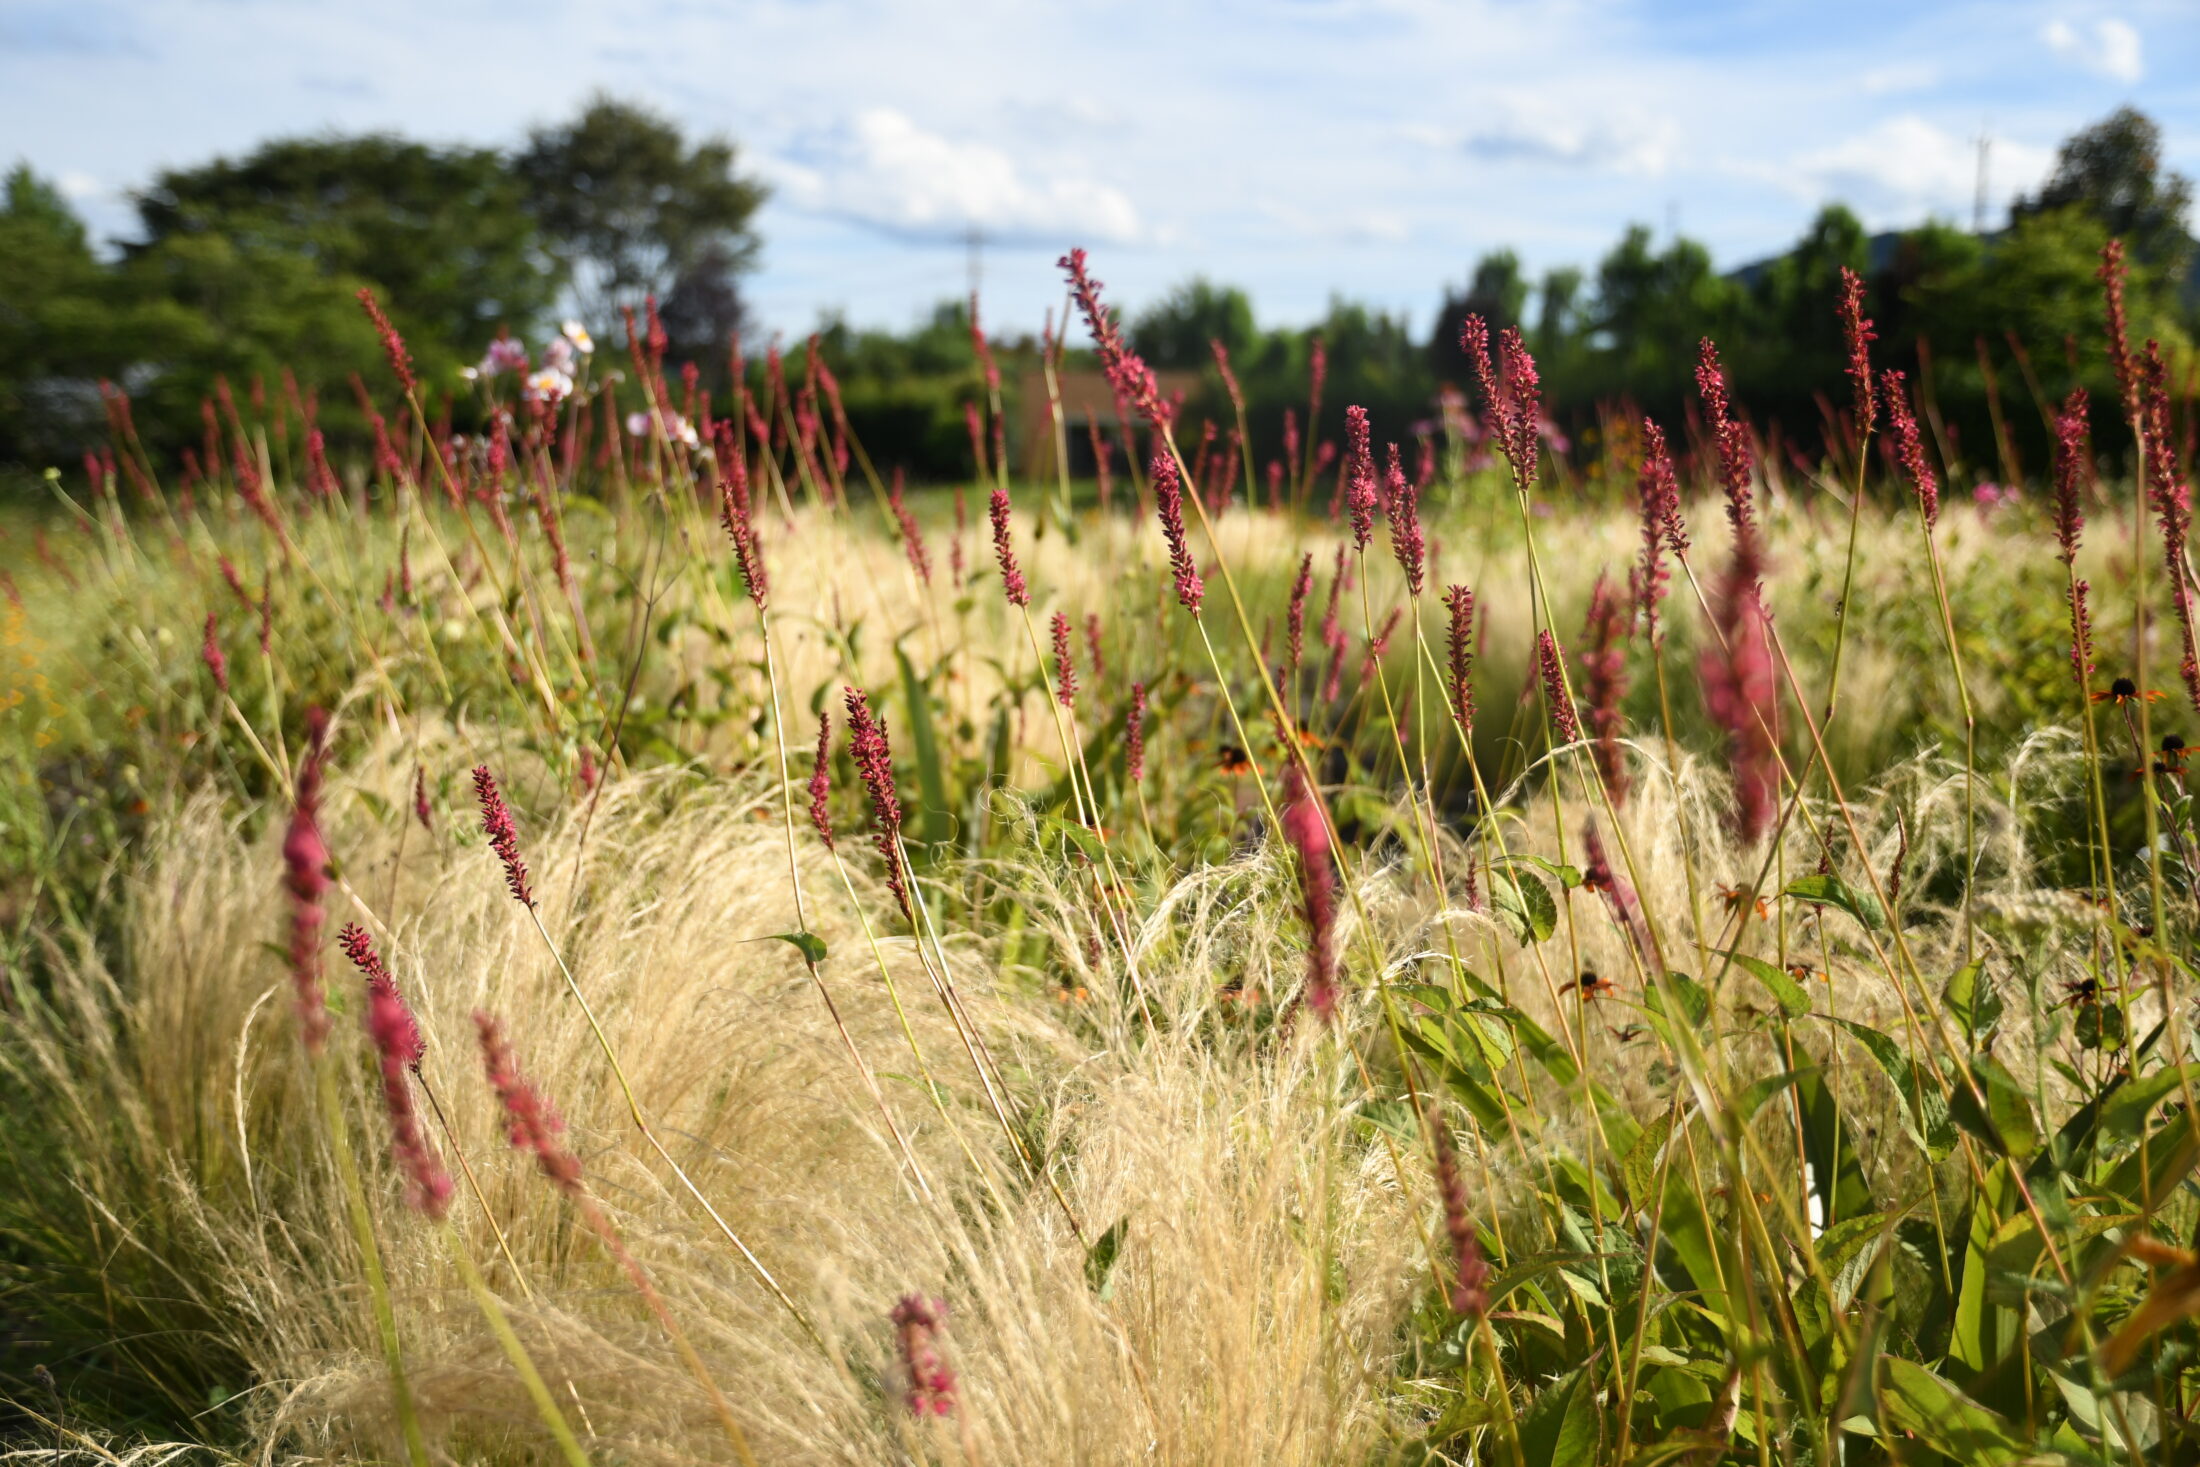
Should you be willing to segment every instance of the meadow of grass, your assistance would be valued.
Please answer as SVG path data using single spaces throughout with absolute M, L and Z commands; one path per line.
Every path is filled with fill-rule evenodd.
M 2192 726 L 2185 482 L 2164 368 L 2108 330 L 2130 386 L 2123 438 L 2094 446 L 2070 403 L 2053 482 L 2016 495 L 1954 487 L 1899 375 L 1875 375 L 1853 297 L 1854 393 L 1839 436 L 1814 470 L 1762 461 L 1707 343 L 1696 426 L 1633 424 L 1590 480 L 1543 453 L 1531 360 L 1470 324 L 1478 419 L 1391 458 L 1400 425 L 1367 424 L 1319 476 L 1313 444 L 1265 480 L 1233 445 L 1188 452 L 1103 310 L 1090 315 L 1139 468 L 1107 483 L 1011 483 L 997 451 L 998 390 L 973 401 L 976 484 L 904 496 L 847 437 L 826 363 L 771 364 L 731 403 L 667 377 L 644 329 L 615 371 L 568 340 L 554 377 L 489 376 L 492 432 L 454 443 L 429 425 L 394 339 L 383 451 L 341 477 L 293 404 L 219 409 L 199 473 L 169 484 L 114 407 L 115 445 L 8 538 L 1 622 L 0 1423 L 21 1460 L 1398 1463 L 2200 1462 L 2191 1413 L 2200 1298 L 2191 991 L 2200 863 L 2179 730 Z

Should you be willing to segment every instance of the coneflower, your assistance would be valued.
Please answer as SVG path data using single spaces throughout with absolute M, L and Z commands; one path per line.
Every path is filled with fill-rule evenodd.
M 1182 606 L 1195 617 L 1199 615 L 1204 592 L 1203 583 L 1189 550 L 1183 513 L 1183 488 L 1173 455 L 1164 451 L 1154 455 L 1151 466 L 1151 480 L 1157 512 L 1168 548 L 1177 598 Z
M 1062 707 L 1073 709 L 1078 688 L 1071 641 L 1071 626 L 1066 614 L 1057 610 L 1050 619 L 1050 632 L 1056 672 L 1056 700 Z
M 810 819 L 829 852 L 836 849 L 829 817 L 828 800 L 830 789 L 829 767 L 830 751 L 830 729 L 829 714 L 821 712 L 813 771 L 807 785 Z
M 316 822 L 326 751 L 328 718 L 320 708 L 311 708 L 307 715 L 308 745 L 295 778 L 292 816 L 282 849 L 286 886 L 291 905 L 288 957 L 302 1039 L 310 1056 L 321 1055 L 330 1026 L 321 976 L 320 934 L 326 920 L 322 901 L 330 882 L 328 871 L 330 857 Z
M 1472 591 L 1464 585 L 1452 585 L 1443 598 L 1448 611 L 1447 640 L 1448 663 L 1447 696 L 1453 713 L 1463 731 L 1471 735 L 1474 722 L 1475 706 L 1472 682 L 1474 598 Z
M 1577 713 L 1567 693 L 1560 653 L 1554 637 L 1546 628 L 1538 633 L 1538 664 L 1553 726 L 1554 741 L 1559 747 L 1576 743 L 1581 738 Z
M 956 1376 L 940 1357 L 939 1346 L 947 1311 L 942 1300 L 912 1294 L 902 1297 L 889 1316 L 896 1330 L 900 1352 L 908 1383 L 904 1401 L 909 1411 L 918 1418 L 952 1416 L 956 1403 Z
M 475 767 L 472 776 L 482 817 L 482 828 L 491 847 L 502 863 L 508 887 L 515 898 L 530 909 L 534 906 L 529 876 L 519 851 L 515 826 L 493 775 L 487 765 Z
M 1373 516 L 1378 496 L 1377 472 L 1371 450 L 1371 431 L 1367 411 L 1363 406 L 1351 405 L 1346 408 L 1347 442 L 1345 501 L 1351 523 L 1354 549 L 1363 551 L 1371 540 Z
M 230 688 L 226 659 L 217 639 L 217 619 L 215 613 L 209 612 L 205 619 L 201 653 L 202 660 L 207 668 L 218 691 L 226 696 Z
M 1644 460 L 1638 479 L 1643 547 L 1641 561 L 1631 577 L 1634 606 L 1652 643 L 1658 638 L 1657 609 L 1666 592 L 1671 572 L 1663 560 L 1668 550 L 1676 559 L 1684 555 L 1689 545 L 1682 517 L 1680 493 L 1672 459 L 1662 429 L 1647 417 L 1644 421 Z
M 922 582 L 929 587 L 931 580 L 931 566 L 926 546 L 914 517 L 904 500 L 903 471 L 897 465 L 893 471 L 889 487 L 889 504 L 896 518 L 906 556 Z
M 1133 681 L 1126 719 L 1126 773 L 1131 783 L 1135 785 L 1142 782 L 1145 769 L 1144 721 L 1147 703 L 1147 690 L 1144 681 Z
M 372 322 L 393 372 L 405 393 L 412 394 L 416 387 L 416 379 L 408 351 L 396 329 L 383 310 L 371 289 L 360 288 L 357 297 Z
M 1103 685 L 1105 678 L 1105 664 L 1103 654 L 1103 630 L 1101 616 L 1096 612 L 1088 612 L 1084 621 L 1084 633 L 1095 686 Z
M 1747 430 L 1732 415 L 1729 388 L 1714 341 L 1705 336 L 1700 343 L 1695 379 L 1714 437 L 1720 481 L 1726 497 L 1729 520 L 1737 539 L 1757 539 L 1751 482 L 1752 469 Z
M 1839 271 L 1840 285 L 1839 315 L 1848 358 L 1846 371 L 1851 381 L 1856 431 L 1860 442 L 1872 432 L 1875 421 L 1874 377 L 1869 360 L 1869 343 L 1877 339 L 1871 320 L 1863 315 L 1864 280 L 1854 269 L 1844 266 Z
M 366 1026 L 378 1054 L 385 1108 L 390 1122 L 392 1155 L 406 1179 L 407 1203 L 430 1218 L 440 1219 L 447 1210 L 454 1185 L 421 1122 L 407 1074 L 417 1074 L 426 1046 L 417 1023 L 366 932 L 356 924 L 347 924 L 338 935 L 338 943 L 367 982 Z
M 1313 555 L 1310 551 L 1305 553 L 1291 592 L 1287 614 L 1288 665 L 1285 680 L 1287 684 L 1295 681 L 1303 660 L 1306 603 L 1311 590 Z
M 1937 478 L 1925 456 L 1920 431 L 1909 401 L 1904 373 L 1890 369 L 1881 377 L 1890 427 L 1894 437 L 1897 460 L 1916 493 L 1920 512 L 1929 531 L 1936 524 L 1939 510 L 1939 486 Z
M 1615 806 L 1623 804 L 1631 786 L 1619 737 L 1623 721 L 1620 706 L 1626 691 L 1625 651 L 1622 645 L 1626 615 L 1606 576 L 1600 574 L 1593 590 L 1584 631 L 1585 648 L 1577 654 L 1583 669 L 1583 695 L 1593 736 L 1592 753 L 1608 795 Z
M 496 1094 L 505 1117 L 509 1144 L 534 1156 L 544 1176 L 571 1198 L 583 1196 L 581 1164 L 563 1142 L 564 1123 L 548 1099 L 521 1073 L 496 1018 L 478 1009 L 473 1015 L 488 1081 Z
M 1426 559 L 1426 544 L 1418 516 L 1419 485 L 1408 481 L 1402 470 L 1398 446 L 1392 443 L 1388 451 L 1387 478 L 1390 507 L 1390 530 L 1394 554 L 1404 573 L 1410 597 L 1418 600 L 1423 590 Z
M 873 821 L 874 843 L 884 861 L 887 884 L 905 918 L 914 923 L 914 913 L 903 878 L 897 842 L 902 823 L 902 810 L 895 787 L 890 748 L 882 721 L 870 709 L 866 694 L 852 687 L 844 687 L 844 700 L 848 721 L 850 756 L 868 796 Z
M 1305 994 L 1307 1004 L 1326 1020 L 1333 1017 L 1337 999 L 1337 979 L 1334 940 L 1336 889 L 1325 817 L 1296 760 L 1287 761 L 1284 778 L 1283 833 L 1297 857 L 1309 946 Z
M 1018 564 L 1013 543 L 1010 519 L 1010 500 L 1006 488 L 996 487 L 990 494 L 989 510 L 995 549 L 1001 572 L 1004 592 L 1010 604 L 1019 608 L 1028 606 L 1030 597 L 1028 585 Z
M 1162 401 L 1152 372 L 1124 340 L 1119 325 L 1100 299 L 1101 282 L 1088 274 L 1086 251 L 1076 247 L 1057 262 L 1067 275 L 1118 404 L 1139 414 L 1158 430 L 1167 428 L 1171 415 Z
M 2055 420 L 2054 479 L 2054 513 L 2057 539 L 2065 566 L 2074 565 L 2083 529 L 2082 480 L 2087 453 L 2089 398 L 2084 387 L 2073 388 Z
M 416 773 L 414 795 L 414 813 L 422 828 L 432 834 L 434 829 L 432 809 L 425 783 L 424 768 L 416 767 Z
M 1436 1180 L 1452 1254 L 1453 1286 L 1448 1300 L 1454 1312 L 1478 1322 L 1488 1309 L 1487 1283 L 1490 1271 L 1468 1213 L 1464 1184 L 1453 1142 L 1440 1120 L 1432 1128 Z

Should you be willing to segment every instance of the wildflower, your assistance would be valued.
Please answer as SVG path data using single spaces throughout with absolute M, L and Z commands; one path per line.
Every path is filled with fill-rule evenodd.
M 761 614 L 768 607 L 768 576 L 754 524 L 744 457 L 735 451 L 717 454 L 716 465 L 719 479 L 721 503 L 721 522 L 728 533 L 744 588 Z
M 2167 695 L 2158 690 L 2140 690 L 2130 677 L 2116 677 L 2108 690 L 2093 692 L 2090 696 L 2093 703 L 2112 703 L 2120 707 L 2139 701 L 2150 703 L 2162 701 Z
M 899 1301 L 889 1317 L 897 1332 L 901 1356 L 909 1382 L 905 1400 L 909 1412 L 920 1418 L 930 1416 L 945 1417 L 953 1414 L 956 1403 L 956 1377 L 940 1358 L 938 1346 L 947 1313 L 944 1301 L 910 1293 Z
M 1337 972 L 1333 948 L 1336 913 L 1335 873 L 1331 865 L 1326 818 L 1296 758 L 1286 763 L 1284 783 L 1283 833 L 1298 858 L 1303 906 L 1309 937 L 1306 1001 L 1324 1020 L 1333 1017 L 1337 998 Z
M 2082 578 L 2073 580 L 2065 596 L 2070 609 L 2072 631 L 2071 658 L 2073 668 L 2081 689 L 2086 685 L 2094 668 L 2089 608 L 2088 603 L 2089 583 Z
M 1584 696 L 1594 737 L 1593 755 L 1603 782 L 1614 805 L 1623 804 L 1630 786 L 1619 735 L 1623 720 L 1619 706 L 1626 691 L 1625 654 L 1620 645 L 1624 619 L 1622 609 L 1606 578 L 1600 574 L 1593 590 L 1584 633 L 1588 648 L 1578 654 L 1583 670 Z
M 931 580 L 931 566 L 925 543 L 914 517 L 905 502 L 902 469 L 896 465 L 889 484 L 889 506 L 895 517 L 906 556 L 922 582 L 929 587 Z
M 1226 775 L 1239 776 L 1253 772 L 1254 766 L 1247 751 L 1233 744 L 1222 744 L 1217 751 L 1217 767 Z
M 1474 595 L 1465 585 L 1453 585 L 1447 589 L 1444 599 L 1448 612 L 1447 640 L 1448 662 L 1447 694 L 1452 713 L 1465 733 L 1472 734 L 1475 708 L 1472 684 Z
M 1010 604 L 1020 608 L 1028 606 L 1030 599 L 1028 585 L 1018 565 L 1011 532 L 1009 495 L 1005 488 L 996 487 L 990 495 L 989 510 L 996 553 L 1001 570 L 1004 592 Z
M 2082 473 L 2087 452 L 2088 396 L 2083 387 L 2076 387 L 2066 399 L 2054 422 L 2054 511 L 2057 539 L 2065 566 L 2074 564 L 2083 528 L 2083 509 L 2080 494 Z
M 874 827 L 874 844 L 885 863 L 887 884 L 905 917 L 914 922 L 913 910 L 902 874 L 897 843 L 902 823 L 902 810 L 895 787 L 890 748 L 882 721 L 871 710 L 864 692 L 846 686 L 844 700 L 848 721 L 850 755 L 868 796 Z
M 836 849 L 828 811 L 830 740 L 829 714 L 821 713 L 813 772 L 808 784 L 810 818 L 828 851 Z
M 217 638 L 217 619 L 215 613 L 209 612 L 206 617 L 201 652 L 202 660 L 207 668 L 218 691 L 225 695 L 229 692 L 229 681 L 226 660 Z
M 1468 1216 L 1464 1184 L 1454 1145 L 1447 1129 L 1439 1122 L 1431 1127 L 1434 1144 L 1436 1182 L 1452 1252 L 1453 1286 L 1448 1300 L 1456 1313 L 1478 1321 L 1488 1309 L 1487 1284 L 1490 1270 Z
M 503 865 L 508 887 L 515 898 L 530 909 L 534 905 L 528 873 L 519 853 L 515 826 L 491 771 L 485 764 L 473 769 L 473 779 L 482 817 L 482 827 L 490 845 Z
M 415 391 L 416 381 L 407 348 L 370 289 L 362 288 L 357 293 L 357 297 L 368 315 L 378 335 L 393 372 L 405 393 L 409 395 Z
M 1120 406 L 1133 410 L 1159 430 L 1167 427 L 1173 414 L 1161 402 L 1153 373 L 1124 340 L 1119 324 L 1101 302 L 1100 295 L 1101 282 L 1088 275 L 1086 252 L 1080 248 L 1072 250 L 1057 262 L 1070 278 L 1071 286 L 1092 337 L 1105 374 Z
M 1101 616 L 1096 612 L 1087 612 L 1084 623 L 1084 633 L 1095 683 L 1101 683 L 1105 677 L 1105 666 L 1103 656 L 1103 641 Z
M 516 1149 L 531 1152 L 546 1177 L 568 1196 L 580 1197 L 583 1180 L 580 1163 L 563 1142 L 564 1123 L 553 1106 L 521 1073 L 496 1018 L 478 1009 L 473 1015 L 488 1080 L 506 1117 L 508 1142 Z
M 1074 708 L 1077 685 L 1071 642 L 1071 628 L 1067 615 L 1057 610 L 1052 616 L 1050 625 L 1051 637 L 1056 669 L 1056 699 L 1063 708 Z
M 1747 431 L 1732 415 L 1729 388 L 1714 342 L 1707 336 L 1700 341 L 1696 381 L 1714 437 L 1719 465 L 1719 477 L 1726 496 L 1729 519 L 1737 541 L 1757 539 L 1751 485 L 1751 463 Z
M 1146 684 L 1142 681 L 1135 681 L 1132 685 L 1129 705 L 1126 717 L 1126 770 L 1128 779 L 1135 785 L 1142 782 L 1145 768 L 1144 720 L 1147 701 Z
M 1905 475 L 1912 483 L 1926 527 L 1930 529 L 1936 524 L 1939 508 L 1939 487 L 1937 478 L 1926 459 L 1917 422 L 1910 405 L 1903 372 L 1890 370 L 1882 375 L 1882 381 L 1891 430 L 1894 434 L 1897 457 Z
M 1500 334 L 1498 346 L 1499 366 L 1492 363 L 1488 323 L 1479 316 L 1469 315 L 1462 324 L 1460 344 L 1472 363 L 1499 449 L 1513 473 L 1516 489 L 1524 494 L 1531 485 L 1538 465 L 1542 426 L 1539 372 L 1517 329 L 1508 327 Z
M 286 886 L 291 902 L 290 938 L 288 956 L 302 1038 L 310 1056 L 320 1056 L 330 1025 L 321 979 L 320 934 L 325 921 L 323 897 L 330 883 L 328 872 L 330 857 L 317 826 L 318 804 L 326 755 L 328 720 L 322 709 L 312 708 L 307 715 L 309 743 L 294 781 L 292 818 L 282 847 Z
M 1860 439 L 1870 434 L 1875 422 L 1875 395 L 1869 357 L 1869 343 L 1877 339 L 1872 320 L 1863 316 L 1864 281 L 1856 271 L 1845 266 L 1840 269 L 1840 300 L 1838 309 L 1848 356 L 1847 372 L 1852 384 L 1856 430 Z
M 1371 539 L 1373 514 L 1376 506 L 1378 488 L 1371 448 L 1371 433 L 1366 409 L 1358 404 L 1347 407 L 1346 505 L 1351 519 L 1354 549 L 1363 551 Z
M 434 828 L 431 807 L 425 783 L 424 769 L 416 767 L 416 774 L 414 796 L 414 813 L 423 829 L 432 833 Z
M 543 367 L 570 376 L 578 356 L 572 343 L 560 335 L 551 339 L 543 349 Z
M 1779 779 L 1778 753 L 1774 730 L 1779 708 L 1769 632 L 1751 559 L 1755 546 L 1754 537 L 1739 540 L 1713 608 L 1722 641 L 1706 647 L 1699 665 L 1707 711 L 1728 736 L 1730 771 L 1736 792 L 1735 830 L 1748 843 L 1768 831 L 1774 817 Z
M 1585 822 L 1583 832 L 1584 864 L 1582 882 L 1583 888 L 1598 892 L 1610 907 L 1614 920 L 1628 935 L 1643 963 L 1645 971 L 1654 974 L 1663 970 L 1637 896 L 1632 886 L 1611 868 L 1597 825 L 1592 821 Z
M 591 336 L 579 320 L 568 319 L 562 323 L 561 332 L 562 338 L 569 342 L 583 355 L 591 355 L 595 347 Z
M 2137 368 L 2142 399 L 2141 440 L 2146 463 L 2145 490 L 2157 518 L 2182 644 L 2181 676 L 2196 709 L 2200 709 L 2200 645 L 2196 645 L 2193 609 L 2186 567 L 2186 546 L 2192 519 L 2191 493 L 2183 478 L 2173 435 L 2165 365 L 2157 342 L 2151 339 L 2145 343 L 2143 360 Z
M 1669 551 L 1677 559 L 1685 555 L 1689 545 L 1681 512 L 1681 502 L 1675 469 L 1662 430 L 1654 421 L 1644 419 L 1644 460 L 1638 479 L 1643 543 L 1642 560 L 1631 576 L 1631 588 L 1636 609 L 1652 642 L 1657 640 L 1657 605 L 1666 593 L 1670 572 L 1664 563 L 1664 553 Z
M 1287 614 L 1288 668 L 1285 679 L 1287 683 L 1295 680 L 1303 659 L 1306 602 L 1311 590 L 1313 555 L 1310 550 L 1303 556 L 1301 566 L 1292 588 Z
M 574 382 L 568 372 L 553 366 L 547 366 L 543 369 L 535 372 L 526 379 L 523 394 L 526 401 L 557 407 L 573 392 Z
M 490 344 L 476 371 L 480 378 L 492 378 L 500 374 L 525 372 L 529 365 L 529 357 L 523 344 L 510 336 L 500 334 Z
M 2138 419 L 2142 409 L 2129 341 L 2124 293 L 2126 277 L 2123 240 L 2113 237 L 2103 247 L 2101 265 L 2096 273 L 2104 288 L 2108 350 L 2127 419 Z
M 392 1155 L 405 1177 L 408 1204 L 437 1220 L 446 1213 L 454 1185 L 421 1123 L 406 1072 L 417 1074 L 426 1047 L 417 1023 L 365 931 L 355 924 L 347 924 L 338 935 L 339 944 L 367 982 L 366 1026 L 377 1051 L 382 1080 L 384 1104 L 390 1121 Z
M 1578 716 L 1567 691 L 1560 654 L 1556 642 L 1547 628 L 1538 633 L 1538 664 L 1552 721 L 1555 746 L 1567 746 L 1580 740 Z
M 1164 451 L 1153 456 L 1151 475 L 1157 513 L 1162 526 L 1174 575 L 1177 598 L 1182 606 L 1195 617 L 1199 615 L 1205 587 L 1188 548 L 1183 512 L 1182 483 L 1172 454 Z
M 1410 597 L 1418 599 L 1422 593 L 1426 558 L 1426 546 L 1417 511 L 1418 485 L 1407 480 L 1401 469 L 1397 444 L 1390 444 L 1389 449 L 1387 475 L 1390 503 L 1390 527 L 1394 554 L 1404 572 Z

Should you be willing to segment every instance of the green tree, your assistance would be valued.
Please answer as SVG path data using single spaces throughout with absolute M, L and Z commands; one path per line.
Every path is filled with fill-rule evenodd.
M 610 327 L 624 307 L 639 310 L 646 295 L 666 300 L 683 288 L 686 303 L 714 302 L 708 310 L 685 310 L 681 329 L 709 329 L 714 339 L 681 341 L 689 355 L 714 355 L 723 345 L 722 326 L 738 317 L 738 281 L 756 262 L 760 246 L 751 221 L 767 195 L 763 184 L 736 171 L 736 148 L 718 136 L 690 145 L 675 124 L 645 108 L 599 95 L 567 124 L 534 131 L 512 165 L 550 249 L 564 265 L 582 315 Z
M 2012 223 L 2076 205 L 2097 218 L 2108 233 L 2125 239 L 2135 261 L 2179 273 L 2192 255 L 2193 242 L 2187 233 L 2186 217 L 2192 201 L 2192 181 L 2161 166 L 2161 127 L 2144 114 L 2126 105 L 2062 143 L 2054 172 L 2035 197 L 2019 200 L 2012 210 Z
M 1195 277 L 1174 287 L 1163 299 L 1138 315 L 1131 331 L 1134 348 L 1154 366 L 1164 368 L 1200 368 L 1212 361 L 1210 342 L 1219 339 L 1235 358 L 1241 358 L 1257 337 L 1250 298 L 1240 289 L 1215 284 L 1203 277 Z
M 245 157 L 162 173 L 136 200 L 145 239 L 126 250 L 135 260 L 186 242 L 225 241 L 240 260 L 296 259 L 335 282 L 373 282 L 416 350 L 470 357 L 503 325 L 525 334 L 541 323 L 559 284 L 558 264 L 542 249 L 525 192 L 502 154 L 487 148 L 431 146 L 387 135 L 282 139 L 266 143 Z
M 1466 291 L 1458 295 L 1447 289 L 1439 308 L 1428 346 L 1429 362 L 1439 379 L 1462 385 L 1472 380 L 1473 369 L 1458 341 L 1460 328 L 1467 315 L 1479 315 L 1489 324 L 1492 335 L 1522 323 L 1529 291 L 1517 254 L 1508 248 L 1487 253 L 1478 260 Z

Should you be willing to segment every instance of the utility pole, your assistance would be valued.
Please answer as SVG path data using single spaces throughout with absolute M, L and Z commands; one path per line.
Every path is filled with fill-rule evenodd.
M 1976 180 L 1974 200 L 1973 234 L 1982 236 L 1985 232 L 1989 190 L 1989 162 L 1991 141 L 1986 122 L 1982 124 L 1981 132 L 1976 139 L 1977 157 Z

